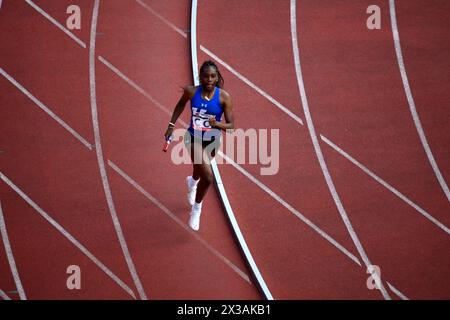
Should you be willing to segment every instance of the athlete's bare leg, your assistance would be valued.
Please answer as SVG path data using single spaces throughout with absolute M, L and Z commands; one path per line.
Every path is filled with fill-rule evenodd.
M 212 169 L 210 163 L 211 157 L 206 154 L 199 144 L 195 145 L 193 142 L 191 145 L 191 158 L 193 163 L 193 178 L 197 181 L 199 177 L 200 180 L 197 186 L 196 197 L 195 202 L 201 203 L 208 190 L 214 179 Z M 201 163 L 194 163 L 199 161 L 197 159 L 202 159 Z

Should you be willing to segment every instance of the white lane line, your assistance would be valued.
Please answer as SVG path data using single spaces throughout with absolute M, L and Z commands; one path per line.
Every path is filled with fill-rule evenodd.
M 388 282 L 385 283 L 387 283 L 389 288 L 399 297 L 403 300 L 410 300 L 409 298 L 405 296 L 405 295 L 393 286 Z
M 175 31 L 185 38 L 187 38 L 187 34 L 184 31 L 177 27 L 176 26 L 154 10 L 142 1 L 140 0 L 136 0 L 138 3 L 148 11 L 165 23 L 165 24 L 169 26 Z
M 216 55 L 206 48 L 200 44 L 200 49 L 212 58 L 216 60 L 220 64 L 241 80 L 260 94 L 297 122 L 303 125 L 301 118 L 296 115 L 255 84 L 232 67 L 221 59 Z M 140 0 L 135 0 L 150 12 L 164 22 L 164 23 L 187 39 L 187 34 L 166 19 L 150 7 L 144 3 Z
M 241 80 L 246 84 L 268 100 L 277 107 L 284 112 L 295 121 L 302 125 L 303 125 L 302 119 L 288 109 L 263 90 L 256 85 L 247 78 L 233 68 L 227 63 L 225 62 L 216 55 L 206 48 L 200 44 L 200 49 L 215 60 L 224 67 Z
M 418 114 L 410 87 L 403 58 L 397 22 L 395 6 L 395 0 L 390 0 L 389 3 L 390 11 L 391 25 L 397 59 L 404 89 L 407 99 L 412 117 L 421 142 L 428 158 L 430 164 L 440 185 L 449 202 L 450 200 L 450 190 L 444 178 L 441 173 L 430 148 Z
M 84 246 L 67 231 L 41 208 L 32 200 L 17 186 L 7 177 L 0 171 L 0 178 L 12 189 L 28 203 L 32 207 L 48 222 L 56 229 L 76 247 L 84 254 L 93 262 L 115 282 L 129 294 L 134 298 L 136 298 L 134 292 L 121 280 L 108 268 L 100 261 Z
M 163 105 L 144 90 L 128 77 L 125 75 L 113 65 L 111 63 L 101 56 L 98 56 L 98 59 L 115 73 L 124 80 L 131 86 L 148 99 L 153 103 L 162 111 L 170 116 L 171 116 L 171 113 Z
M 198 235 L 198 233 L 192 230 L 185 224 L 169 209 L 165 206 L 157 199 L 150 194 L 134 180 L 110 160 L 108 160 L 109 166 L 114 170 L 125 180 L 155 205 L 160 209 L 170 218 L 176 223 L 190 234 L 210 251 L 214 255 L 218 258 L 228 266 L 242 278 L 247 282 L 251 284 L 251 282 L 247 274 L 241 270 L 229 260 L 207 242 L 203 238 Z
M 299 89 L 301 97 L 301 101 L 311 139 L 313 143 L 315 152 L 326 181 L 328 187 L 344 223 L 367 269 L 372 265 L 360 241 L 353 228 L 338 194 L 335 187 L 324 158 L 318 139 L 308 104 L 301 68 L 300 56 L 298 44 L 297 29 L 296 6 L 296 0 L 291 0 L 290 4 L 291 20 L 291 32 L 296 75 Z M 372 275 L 376 281 L 380 286 L 380 290 L 385 299 L 391 299 L 382 282 L 377 272 L 372 272 Z
M 224 159 L 251 181 L 268 194 L 275 200 L 288 210 L 308 226 L 329 242 L 353 261 L 360 266 L 361 266 L 360 260 L 339 243 L 316 225 L 307 218 L 301 213 L 284 200 L 267 186 L 227 156 L 220 151 L 219 150 L 218 155 Z
M 4 291 L 0 289 L 0 297 L 4 300 L 12 300 Z M 1 5 L 1 0 L 0 1 L 0 7 Z
M 63 127 L 78 140 L 89 149 L 92 150 L 92 145 L 67 124 L 52 111 L 34 96 L 26 89 L 12 77 L 4 70 L 0 66 L 0 74 L 1 74 L 24 94 L 30 99 L 40 108 Z
M 27 298 L 24 290 L 22 284 L 16 265 L 12 250 L 8 236 L 5 222 L 1 204 L 0 200 L 0 230 L 5 249 L 7 257 L 13 277 L 15 284 L 21 300 L 27 300 Z
M 426 218 L 441 229 L 448 234 L 450 234 L 450 229 L 431 215 L 408 198 L 392 186 L 375 174 L 368 169 L 332 142 L 327 138 L 321 134 L 321 139 L 332 148 L 363 171 L 387 189 L 417 211 Z
M 81 47 L 86 48 L 86 44 L 77 37 L 71 32 L 67 29 L 61 24 L 48 14 L 32 1 L 30 0 L 25 0 L 27 3 L 37 11 L 51 22 L 58 28 L 64 32 L 64 33 L 70 37 L 81 46 Z
M 99 7 L 99 0 L 95 0 L 92 17 L 89 53 L 89 67 L 90 91 L 92 118 L 95 140 L 95 147 L 99 169 L 102 181 L 104 191 L 109 209 L 118 238 L 128 267 L 140 296 L 141 300 L 148 300 L 138 275 L 125 240 L 121 226 L 116 211 L 105 167 L 100 136 L 100 131 L 98 117 L 96 94 L 95 61 L 95 53 L 96 35 Z
M 191 35 L 190 39 L 191 59 L 191 64 L 194 83 L 196 86 L 199 84 L 198 63 L 197 39 L 197 20 L 198 4 L 198 0 L 191 0 L 191 15 L 190 26 L 191 30 L 190 35 Z

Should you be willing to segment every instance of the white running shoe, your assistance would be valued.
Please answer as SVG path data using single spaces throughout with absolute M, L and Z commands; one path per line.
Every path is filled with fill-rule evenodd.
M 190 228 L 194 230 L 194 231 L 198 231 L 199 229 L 200 224 L 201 208 L 201 204 L 195 203 L 194 204 L 192 207 L 190 215 L 189 224 Z
M 192 206 L 194 204 L 195 200 L 197 187 L 198 181 L 196 181 L 191 177 L 193 176 L 188 176 L 186 179 L 187 184 L 188 188 L 187 198 L 189 203 Z

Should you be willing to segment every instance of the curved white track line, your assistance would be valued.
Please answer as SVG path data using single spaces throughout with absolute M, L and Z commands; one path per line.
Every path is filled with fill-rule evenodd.
M 21 300 L 27 300 L 25 292 L 22 285 L 16 265 L 12 250 L 9 240 L 4 219 L 3 210 L 2 212 L 1 200 L 0 203 L 0 230 L 4 245 L 7 257 L 17 290 L 19 294 Z
M 421 142 L 437 179 L 449 202 L 450 200 L 450 190 L 444 178 L 441 173 L 430 148 L 417 111 L 410 87 L 404 63 L 401 47 L 397 23 L 395 7 L 395 0 L 390 0 L 389 3 L 390 10 L 391 24 L 396 54 L 404 89 L 407 99 L 412 117 Z
M 95 56 L 96 32 L 99 7 L 99 0 L 95 0 L 92 17 L 90 38 L 89 55 L 89 69 L 90 91 L 92 118 L 95 140 L 95 146 L 98 164 L 104 191 L 115 229 L 117 235 L 128 267 L 141 299 L 148 300 L 136 270 L 127 246 L 119 220 L 116 211 L 111 192 L 105 167 L 100 136 L 96 97 Z
M 108 268 L 99 260 L 84 246 L 66 230 L 50 216 L 16 185 L 7 177 L 0 171 L 0 178 L 13 190 L 33 208 L 48 222 L 56 229 L 95 264 L 123 289 L 134 298 L 135 298 L 134 292 L 121 280 Z
M 296 0 L 291 0 L 290 6 L 291 18 L 291 33 L 296 75 L 301 98 L 302 105 L 311 139 L 314 146 L 314 149 L 326 181 L 328 187 L 344 223 L 362 259 L 367 268 L 372 265 L 350 222 L 344 207 L 337 192 L 322 153 L 309 108 L 301 69 L 300 56 L 298 44 L 297 31 L 296 6 Z M 380 286 L 380 291 L 385 299 L 391 299 L 382 282 L 378 274 L 375 272 L 371 274 Z
M 260 290 L 267 300 L 274 300 L 272 295 L 254 260 L 241 231 L 227 196 L 216 161 L 213 159 L 211 165 L 215 179 L 215 183 L 221 200 L 230 223 L 236 238 L 241 249 Z M 198 70 L 197 41 L 196 35 L 197 25 L 197 0 L 193 0 L 191 6 L 191 54 L 193 78 L 195 86 L 199 85 Z

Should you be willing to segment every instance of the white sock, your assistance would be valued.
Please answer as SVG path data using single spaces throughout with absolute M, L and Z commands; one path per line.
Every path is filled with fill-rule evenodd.
M 194 204 L 192 207 L 192 208 L 188 224 L 189 224 L 190 228 L 194 230 L 194 231 L 198 231 L 200 226 L 200 222 L 201 208 L 202 203 L 198 203 L 194 202 Z
M 199 203 L 195 202 L 194 203 L 193 208 L 194 210 L 198 210 L 202 208 L 202 202 Z
M 196 187 L 200 179 L 196 180 L 191 176 L 189 176 L 189 187 L 191 188 Z

